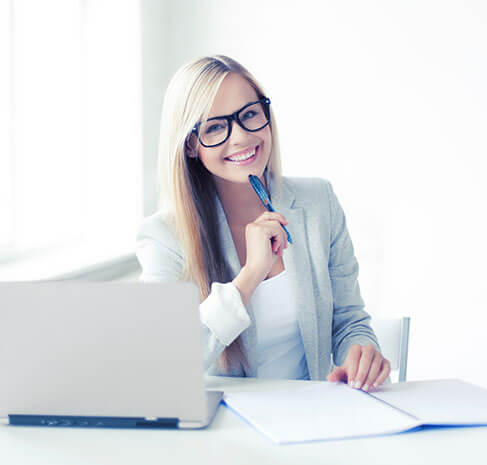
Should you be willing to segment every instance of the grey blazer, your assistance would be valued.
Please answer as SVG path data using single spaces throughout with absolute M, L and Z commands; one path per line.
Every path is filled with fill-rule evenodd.
M 329 181 L 321 178 L 305 178 L 283 177 L 282 191 L 278 192 L 277 186 L 273 178 L 269 177 L 267 181 L 273 205 L 276 211 L 284 215 L 290 223 L 286 226 L 294 240 L 283 253 L 284 266 L 293 284 L 296 298 L 297 317 L 311 380 L 325 380 L 335 365 L 342 365 L 351 346 L 355 344 L 365 345 L 370 344 L 380 351 L 376 336 L 369 325 L 370 315 L 365 311 L 357 279 L 359 268 L 346 224 L 345 216 Z M 162 281 L 182 279 L 184 255 L 161 212 L 144 219 L 137 234 L 137 256 L 143 270 L 141 279 L 145 281 Z M 251 370 L 243 372 L 237 369 L 230 373 L 222 373 L 216 361 L 226 346 L 202 323 L 202 330 L 205 356 L 205 365 L 208 374 L 255 377 L 257 373 L 256 329 L 251 300 L 246 308 L 252 323 L 241 334 Z M 220 236 L 225 257 L 234 277 L 240 272 L 241 266 L 221 202 L 217 196 Z

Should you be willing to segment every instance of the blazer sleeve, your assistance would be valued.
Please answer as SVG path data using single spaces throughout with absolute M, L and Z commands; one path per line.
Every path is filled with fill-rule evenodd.
M 355 256 L 353 247 L 346 223 L 344 212 L 333 190 L 331 184 L 328 180 L 326 184 L 328 191 L 331 224 L 330 231 L 330 251 L 328 268 L 332 287 L 333 301 L 332 346 L 333 360 L 335 365 L 342 366 L 350 349 L 353 344 L 367 345 L 371 344 L 380 351 L 379 345 L 375 334 L 369 324 L 370 316 L 364 309 L 364 302 L 361 296 L 358 281 L 359 266 Z
M 214 364 L 225 348 L 242 332 L 252 323 L 243 303 L 239 290 L 232 282 L 226 283 L 212 282 L 210 295 L 200 303 L 199 310 L 204 358 L 205 372 Z M 183 280 L 183 272 L 184 260 L 177 242 L 167 226 L 163 221 L 152 216 L 145 219 L 139 227 L 136 239 L 136 256 L 142 268 L 141 281 L 146 282 L 166 282 Z

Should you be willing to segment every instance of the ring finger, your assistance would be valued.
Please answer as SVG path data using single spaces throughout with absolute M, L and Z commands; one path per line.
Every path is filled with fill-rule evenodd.
M 380 352 L 376 352 L 374 357 L 370 368 L 369 373 L 364 386 L 364 390 L 368 392 L 377 378 L 380 372 L 381 367 L 383 358 Z

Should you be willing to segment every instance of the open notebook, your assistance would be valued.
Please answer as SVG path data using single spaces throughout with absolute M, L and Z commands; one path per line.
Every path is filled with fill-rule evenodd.
M 390 434 L 407 431 L 425 425 L 476 426 L 487 425 L 487 389 L 482 388 L 456 379 L 406 382 L 384 385 L 374 392 L 370 393 L 354 389 L 343 383 L 324 382 L 296 388 L 261 392 L 240 392 L 226 393 L 223 398 L 226 405 L 253 426 L 274 441 L 281 444 L 307 441 L 339 439 Z

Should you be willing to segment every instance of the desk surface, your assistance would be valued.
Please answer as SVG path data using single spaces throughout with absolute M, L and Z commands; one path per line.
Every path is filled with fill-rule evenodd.
M 353 440 L 323 441 L 292 445 L 276 445 L 221 404 L 211 427 L 201 430 L 138 430 L 20 427 L 0 426 L 0 463 L 11 465 L 22 464 L 71 465 L 180 464 L 216 465 L 283 464 L 335 464 L 378 465 L 403 464 L 408 465 L 441 463 L 442 465 L 463 463 L 484 465 L 487 461 L 484 444 L 487 440 L 487 427 L 429 429 L 394 435 Z M 310 381 L 274 380 L 242 378 L 207 377 L 208 389 L 225 391 L 264 390 L 288 386 L 294 383 L 310 383 Z

